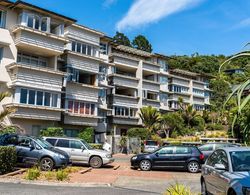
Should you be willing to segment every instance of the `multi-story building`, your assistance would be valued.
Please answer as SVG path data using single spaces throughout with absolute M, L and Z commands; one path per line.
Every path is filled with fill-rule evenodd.
M 15 107 L 15 112 L 8 117 L 6 123 L 19 125 L 29 134 L 38 135 L 40 129 L 52 126 L 62 126 L 68 136 L 77 136 L 80 130 L 90 126 L 95 128 L 96 140 L 103 141 L 106 132 L 112 132 L 115 136 L 125 134 L 128 128 L 142 125 L 139 116 L 139 109 L 145 106 L 152 106 L 163 112 L 169 112 L 178 109 L 178 97 L 182 97 L 185 103 L 193 104 L 195 109 L 203 111 L 209 103 L 209 95 L 208 80 L 202 75 L 181 70 L 170 70 L 167 63 L 168 58 L 163 55 L 150 53 L 124 46 L 114 44 L 111 39 L 100 32 L 78 24 L 75 20 L 21 1 L 15 3 L 8 1 L 0 1 L 0 69 L 1 73 L 0 82 L 0 91 L 11 91 L 12 97 L 4 99 L 2 107 Z

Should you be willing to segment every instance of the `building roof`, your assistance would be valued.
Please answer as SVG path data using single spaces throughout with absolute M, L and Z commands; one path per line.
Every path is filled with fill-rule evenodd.
M 60 14 L 54 12 L 43 8 L 37 6 L 29 3 L 27 3 L 23 1 L 19 0 L 15 2 L 8 1 L 4 0 L 3 2 L 10 3 L 12 3 L 13 7 L 13 8 L 18 7 L 23 8 L 28 7 L 28 8 L 36 10 L 42 12 L 48 13 L 55 16 L 63 19 L 67 21 L 68 22 L 69 22 L 73 23 L 77 21 L 77 20 L 71 18 Z
M 180 69 L 172 69 L 171 72 L 180 74 L 189 76 L 193 76 L 194 77 L 199 75 L 200 74 L 196 73 L 184 70 Z
M 154 54 L 152 54 L 148 52 L 137 49 L 127 46 L 121 45 L 119 45 L 115 47 L 117 49 L 121 51 L 122 51 L 133 54 L 145 57 L 150 57 Z
M 72 24 L 73 27 L 75 27 L 88 31 L 99 35 L 100 36 L 104 36 L 104 33 L 100 31 L 98 31 L 94 29 L 90 28 L 80 24 Z

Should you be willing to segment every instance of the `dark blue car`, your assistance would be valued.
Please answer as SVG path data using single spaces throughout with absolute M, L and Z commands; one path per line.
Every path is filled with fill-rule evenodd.
M 173 170 L 174 169 L 178 169 L 187 170 L 190 172 L 195 173 L 199 171 L 201 167 L 202 166 L 200 165 L 204 163 L 204 156 L 196 146 L 165 146 L 151 153 L 147 154 L 139 154 L 131 158 L 131 166 L 135 168 L 139 168 L 144 171 L 148 171 L 154 168 L 164 168 Z
M 52 170 L 54 168 L 66 167 L 67 165 L 71 164 L 69 155 L 65 152 L 58 149 L 56 149 L 50 144 L 44 140 L 42 139 L 29 136 L 18 135 L 14 134 L 7 134 L 0 136 L 0 145 L 5 146 L 12 146 L 16 148 L 17 156 L 17 163 L 19 164 L 33 166 L 33 165 L 37 165 L 39 166 L 41 170 L 46 171 Z

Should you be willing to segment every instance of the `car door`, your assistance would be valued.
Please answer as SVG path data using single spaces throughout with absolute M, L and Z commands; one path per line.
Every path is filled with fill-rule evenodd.
M 174 163 L 173 165 L 173 159 L 174 147 L 172 146 L 167 146 L 169 147 L 164 147 L 153 153 L 153 166 L 156 167 L 173 167 Z
M 215 167 L 216 164 L 223 164 L 228 170 L 228 159 L 226 153 L 222 150 L 217 150 L 209 157 L 204 168 L 204 176 L 206 183 L 207 190 L 211 193 L 216 194 L 223 194 L 226 192 L 227 186 L 228 184 L 227 183 L 226 172 L 228 171 L 222 170 L 217 170 Z
M 69 143 L 69 140 L 67 139 L 59 138 L 55 144 L 55 147 L 61 150 L 66 152 L 70 157 L 71 159 L 71 151 Z
M 174 164 L 177 168 L 182 168 L 186 167 L 187 161 L 190 159 L 191 153 L 192 152 L 190 147 L 180 146 L 176 146 L 173 158 Z
M 18 143 L 16 146 L 17 157 L 17 161 L 20 163 L 25 163 L 33 165 L 38 163 L 39 159 L 39 155 L 40 151 L 36 148 L 36 144 L 31 138 L 27 137 L 20 136 L 18 139 Z
M 89 155 L 89 154 L 86 148 L 82 142 L 78 140 L 70 140 L 71 157 L 71 158 L 73 162 L 88 163 Z

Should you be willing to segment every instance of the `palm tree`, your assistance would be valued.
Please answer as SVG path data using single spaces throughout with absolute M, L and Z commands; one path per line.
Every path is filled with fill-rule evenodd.
M 153 106 L 147 106 L 149 107 L 144 107 L 140 109 L 140 111 L 139 115 L 142 121 L 144 127 L 148 129 L 151 134 L 152 134 L 155 129 L 156 125 L 160 122 L 160 114 L 157 109 L 152 107 Z
M 6 116 L 7 116 L 14 111 L 12 110 L 14 109 L 8 108 L 4 109 L 1 113 L 0 111 L 0 123 L 2 123 L 2 122 Z M 1 92 L 0 95 L 0 102 L 2 102 L 4 98 L 9 97 L 12 95 L 8 92 Z

